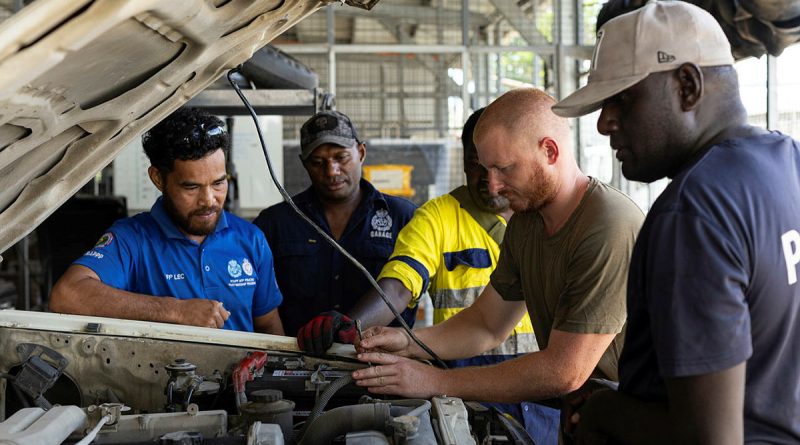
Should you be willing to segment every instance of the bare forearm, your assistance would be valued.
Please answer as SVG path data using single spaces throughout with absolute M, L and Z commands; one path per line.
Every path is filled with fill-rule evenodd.
M 501 337 L 484 325 L 482 321 L 476 320 L 474 312 L 467 309 L 442 323 L 430 327 L 414 330 L 414 333 L 440 357 L 448 360 L 474 357 L 498 345 L 505 337 Z M 412 345 L 411 356 L 416 358 L 427 359 L 431 358 L 417 345 Z
M 473 305 L 462 310 L 454 316 L 439 324 L 420 330 L 420 336 L 426 338 L 425 342 L 441 357 L 447 359 L 456 359 L 472 357 L 480 354 L 498 345 L 510 335 L 516 325 L 526 312 L 524 302 L 509 302 L 503 300 L 489 284 Z M 426 354 L 418 347 L 411 356 L 422 358 L 428 358 Z
M 550 360 L 544 352 L 535 352 L 496 365 L 453 369 L 445 371 L 446 377 L 440 380 L 442 393 L 468 400 L 508 403 L 542 400 L 560 396 L 572 390 L 574 385 L 567 369 L 561 369 Z
M 128 319 L 176 323 L 177 319 L 174 308 L 174 304 L 177 300 L 171 297 L 157 297 L 128 292 L 110 287 L 97 280 L 88 277 L 76 280 L 70 283 L 58 283 L 52 293 L 50 307 L 54 312 Z
M 92 269 L 78 265 L 74 265 L 69 267 L 53 288 L 50 305 L 51 311 L 68 313 L 181 324 L 215 328 L 222 328 L 230 314 L 219 301 L 200 298 L 178 299 L 171 296 L 153 296 L 134 293 L 114 288 L 103 283 Z
M 281 320 L 278 313 L 278 309 L 273 309 L 273 310 L 261 316 L 254 318 L 253 323 L 255 332 L 277 335 L 285 335 Z
M 665 444 L 678 443 L 673 435 L 668 417 L 666 403 L 660 402 L 646 402 L 638 400 L 613 390 L 605 390 L 594 394 L 579 412 L 580 420 L 577 433 L 578 443 L 591 443 L 592 439 L 608 439 L 610 443 L 641 444 Z
M 578 436 L 588 443 L 588 437 L 605 438 L 611 443 L 667 445 L 678 443 L 707 443 L 688 441 L 684 426 L 674 424 L 670 419 L 666 402 L 648 401 L 639 400 L 617 391 L 607 390 L 596 394 L 592 397 L 586 407 L 579 412 L 580 419 Z M 737 443 L 722 441 L 717 443 Z
M 392 322 L 395 317 L 376 289 L 371 288 L 368 292 L 360 298 L 353 308 L 346 314 L 351 318 L 361 320 L 362 327 L 381 326 L 385 326 Z M 398 313 L 402 312 L 407 306 L 411 300 L 412 296 L 411 292 L 398 280 L 394 279 L 382 279 L 378 283 L 387 297 L 389 301 Z
M 526 313 L 525 303 L 520 301 L 504 301 L 489 283 L 474 303 L 442 323 L 426 329 L 424 335 L 437 346 L 432 349 L 443 358 L 452 359 L 466 358 L 478 355 L 498 345 L 510 335 L 516 325 Z M 421 358 L 428 358 L 424 355 L 416 355 Z
M 502 300 L 489 284 L 475 303 L 443 322 L 433 326 L 413 331 L 415 335 L 442 359 L 453 359 L 473 357 L 490 349 L 505 340 L 525 313 L 525 302 L 509 302 Z M 420 346 L 396 329 L 373 327 L 365 333 L 364 343 L 359 342 L 359 346 L 366 352 L 388 351 L 401 356 L 425 359 L 431 358 Z
M 628 444 L 708 444 L 717 445 L 742 443 L 744 439 L 743 422 L 745 374 L 745 364 L 741 363 L 729 369 L 710 374 L 666 379 L 667 395 L 664 401 L 643 401 L 619 392 L 607 390 L 594 393 L 579 412 L 578 433 L 597 432 L 616 441 Z
M 556 330 L 552 330 L 547 348 L 492 366 L 440 370 L 405 357 L 423 357 L 417 346 L 412 344 L 395 328 L 371 328 L 359 344 L 359 361 L 378 364 L 366 370 L 353 373 L 359 385 L 369 387 L 370 391 L 381 394 L 395 394 L 410 397 L 428 397 L 438 394 L 447 394 L 469 400 L 493 402 L 514 402 L 548 399 L 575 391 L 586 382 L 615 334 L 578 334 Z M 465 322 L 465 317 L 456 317 L 436 326 L 416 331 L 421 339 L 443 358 L 452 358 L 452 350 L 463 351 L 472 338 L 451 338 L 451 334 L 459 332 L 457 328 L 448 328 L 452 320 L 456 323 L 458 318 Z M 504 311 L 507 315 L 500 324 L 506 323 L 517 310 L 507 306 Z

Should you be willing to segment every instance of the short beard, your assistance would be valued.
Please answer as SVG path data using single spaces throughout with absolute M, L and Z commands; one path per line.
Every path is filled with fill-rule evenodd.
M 547 177 L 544 170 L 541 166 L 533 165 L 534 173 L 532 177 L 540 179 L 531 181 L 532 186 L 529 193 L 525 196 L 524 204 L 519 209 L 512 207 L 515 213 L 539 212 L 553 202 L 558 192 L 558 183 L 556 177 Z
M 185 217 L 179 214 L 177 209 L 170 197 L 165 193 L 163 196 L 163 204 L 166 212 L 170 217 L 171 220 L 185 233 L 194 236 L 207 236 L 215 231 L 219 219 L 220 209 L 215 207 L 209 208 L 205 208 L 194 211 Z M 209 210 L 214 211 L 217 215 L 217 217 L 212 224 L 204 226 L 192 225 L 191 222 L 191 217 L 196 214 L 203 213 Z

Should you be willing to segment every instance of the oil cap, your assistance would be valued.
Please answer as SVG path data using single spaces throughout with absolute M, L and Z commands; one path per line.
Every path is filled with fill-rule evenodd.
M 251 398 L 254 402 L 261 403 L 269 403 L 279 401 L 283 399 L 283 395 L 281 390 L 273 389 L 264 389 L 260 390 L 254 391 L 251 394 Z

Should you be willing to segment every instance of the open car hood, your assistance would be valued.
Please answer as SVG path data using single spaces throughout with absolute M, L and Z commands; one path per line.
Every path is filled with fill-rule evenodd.
M 253 53 L 282 32 L 330 1 L 320 0 L 37 0 L 0 24 L 0 253 L 29 233 L 105 166 L 130 142 L 201 91 L 231 68 L 249 59 Z M 347 4 L 367 8 L 373 6 L 378 0 L 349 0 Z

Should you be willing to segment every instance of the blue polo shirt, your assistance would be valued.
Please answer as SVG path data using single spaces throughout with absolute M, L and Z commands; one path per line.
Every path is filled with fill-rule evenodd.
M 180 299 L 202 298 L 219 301 L 232 313 L 222 328 L 253 332 L 253 318 L 265 315 L 283 301 L 274 275 L 272 254 L 261 231 L 251 224 L 225 211 L 221 214 L 215 230 L 200 245 L 187 238 L 172 221 L 159 198 L 149 211 L 115 222 L 94 247 L 74 262 L 94 270 L 103 283 L 118 289 L 155 296 L 170 296 Z
M 270 207 L 261 212 L 253 223 L 263 230 L 275 256 L 275 269 L 279 286 L 285 297 L 279 309 L 284 328 L 287 334 L 291 335 L 312 318 L 322 312 L 332 310 L 346 312 L 372 287 L 366 277 L 346 258 L 328 243 L 285 202 Z M 339 242 L 345 250 L 361 262 L 373 277 L 377 277 L 383 266 L 391 255 L 399 231 L 411 218 L 416 206 L 408 200 L 379 193 L 368 181 L 362 179 L 360 185 L 363 195 L 362 201 L 354 212 Z M 292 198 L 297 206 L 330 236 L 330 231 L 322 205 L 311 187 Z M 413 324 L 416 308 L 401 313 L 408 324 Z

